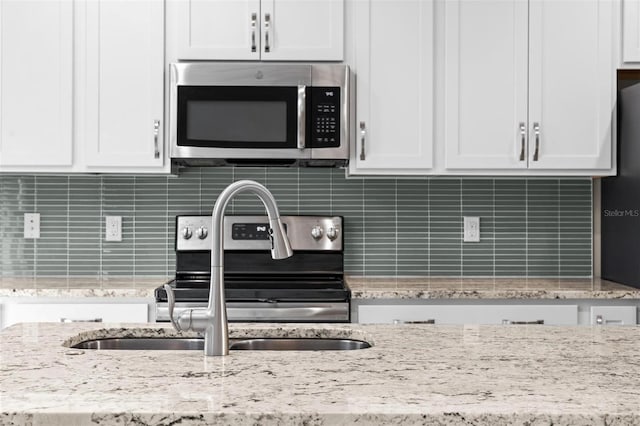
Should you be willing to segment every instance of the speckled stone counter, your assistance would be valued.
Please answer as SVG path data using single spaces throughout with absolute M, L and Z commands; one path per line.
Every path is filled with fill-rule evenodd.
M 347 283 L 354 299 L 640 299 L 640 289 L 630 287 L 613 282 L 599 279 L 550 279 L 518 278 L 405 278 L 347 277 Z
M 300 352 L 232 351 L 229 357 L 204 357 L 200 351 L 100 351 L 69 349 L 61 343 L 79 340 L 77 334 L 84 331 L 84 337 L 150 334 L 156 336 L 176 334 L 161 325 L 145 331 L 119 329 L 91 332 L 108 326 L 84 324 L 26 324 L 14 326 L 0 333 L 0 424 L 7 425 L 255 425 L 322 425 L 381 424 L 496 425 L 519 424 L 542 425 L 640 425 L 640 360 L 640 327 L 460 326 L 397 325 L 381 326 L 331 325 L 231 325 L 231 336 L 333 336 L 362 338 L 373 342 L 373 348 L 339 352 Z
M 0 279 L 0 297 L 134 297 L 147 298 L 154 297 L 154 289 L 168 281 L 168 277 L 105 277 L 101 278 L 93 277 L 34 277 L 25 278 L 20 277 Z
M 354 299 L 640 299 L 640 290 L 612 282 L 598 279 L 538 279 L 516 278 L 418 278 L 362 277 L 348 276 L 346 280 Z M 90 277 L 34 277 L 30 278 L 0 278 L 0 297 L 143 297 L 152 298 L 154 289 L 169 280 L 169 277 L 106 277 L 102 278 Z

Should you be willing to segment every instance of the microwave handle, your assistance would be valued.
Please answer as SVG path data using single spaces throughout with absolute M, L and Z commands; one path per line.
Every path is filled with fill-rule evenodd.
M 298 123 L 297 146 L 298 149 L 303 149 L 307 146 L 305 145 L 306 123 L 306 86 L 300 85 L 298 88 Z

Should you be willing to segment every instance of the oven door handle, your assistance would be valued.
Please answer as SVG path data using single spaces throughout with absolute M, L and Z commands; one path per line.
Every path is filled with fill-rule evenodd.
M 295 307 L 277 307 L 272 305 L 264 307 L 248 306 L 234 306 L 234 303 L 227 303 L 227 313 L 229 319 L 240 320 L 266 320 L 270 319 L 282 321 L 291 320 L 300 321 L 298 320 L 331 319 L 348 319 L 348 304 L 342 303 L 323 305 L 314 305 Z
M 305 139 L 306 133 L 306 86 L 300 85 L 298 88 L 298 123 L 297 146 L 298 149 L 305 149 L 306 147 Z
M 280 306 L 276 303 L 262 304 L 258 302 L 227 302 L 227 316 L 230 321 L 282 321 L 287 322 L 310 321 L 332 321 L 349 322 L 350 304 L 346 301 L 341 302 L 301 303 L 294 306 Z M 176 302 L 174 315 L 179 315 L 185 310 L 206 306 L 206 302 L 199 303 L 195 302 Z M 156 302 L 156 320 L 169 321 L 168 310 L 168 302 Z

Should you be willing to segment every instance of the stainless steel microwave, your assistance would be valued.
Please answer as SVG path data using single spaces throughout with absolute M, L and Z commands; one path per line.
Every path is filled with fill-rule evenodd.
M 349 154 L 350 90 L 350 72 L 348 66 L 333 64 L 283 64 L 184 62 L 170 64 L 170 95 L 169 126 L 172 162 L 175 166 L 232 165 L 286 165 L 341 166 L 347 163 Z

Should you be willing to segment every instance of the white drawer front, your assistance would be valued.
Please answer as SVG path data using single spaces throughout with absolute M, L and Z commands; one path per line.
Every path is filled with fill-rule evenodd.
M 112 322 L 123 322 L 146 323 L 148 319 L 148 304 L 131 304 L 59 304 L 55 303 L 47 304 L 13 303 L 3 304 L 3 327 L 7 327 L 13 324 L 24 322 L 66 322 L 79 321 Z
M 590 325 L 637 325 L 637 306 L 592 306 L 590 309 Z
M 531 322 L 541 320 L 547 325 L 578 325 L 578 305 L 441 305 L 361 305 L 358 311 L 358 323 L 392 323 L 396 320 L 403 321 L 423 321 L 434 320 L 435 324 L 502 324 L 506 322 Z

